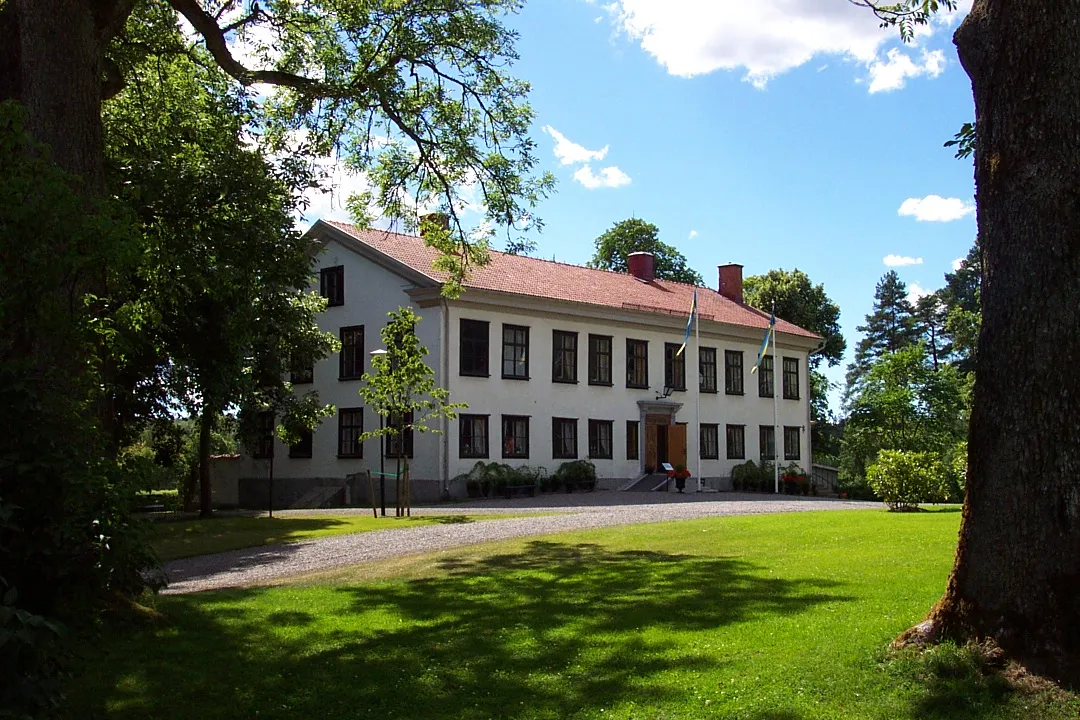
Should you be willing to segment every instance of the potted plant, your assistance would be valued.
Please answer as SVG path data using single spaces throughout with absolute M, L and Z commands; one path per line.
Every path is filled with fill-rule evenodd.
M 685 487 L 686 480 L 690 477 L 690 472 L 684 465 L 680 464 L 675 466 L 675 470 L 667 472 L 669 477 L 674 477 L 677 491 L 682 493 Z

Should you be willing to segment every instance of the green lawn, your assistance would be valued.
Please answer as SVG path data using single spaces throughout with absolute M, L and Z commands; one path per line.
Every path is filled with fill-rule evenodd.
M 459 719 L 742 718 L 761 720 L 860 718 L 1077 718 L 1080 702 L 1059 692 L 1027 695 L 1011 691 L 997 675 L 983 673 L 970 653 L 945 647 L 923 657 L 887 654 L 888 641 L 922 617 L 942 591 L 951 564 L 959 513 L 824 512 L 701 520 L 601 530 L 498 543 L 342 571 L 287 586 L 160 598 L 155 605 L 167 618 L 156 627 L 116 631 L 88 650 L 72 693 L 76 717 L 141 718 L 376 718 Z
M 520 514 L 462 515 L 440 515 L 376 518 L 369 514 L 307 514 L 302 516 L 290 515 L 274 517 L 217 517 L 206 520 L 193 520 L 155 523 L 153 527 L 152 544 L 159 557 L 164 561 L 237 549 L 287 542 L 294 542 L 327 536 L 424 525 L 465 523 L 485 519 L 503 519 L 522 516 Z

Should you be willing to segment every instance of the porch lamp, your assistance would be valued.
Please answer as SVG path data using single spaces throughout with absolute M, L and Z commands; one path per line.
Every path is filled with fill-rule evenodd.
M 381 514 L 384 518 L 386 514 L 385 480 L 384 469 L 384 454 L 382 446 L 384 439 L 380 433 L 380 443 L 377 451 L 379 456 L 380 476 L 380 494 Z M 382 348 L 376 348 L 368 354 L 373 358 L 379 356 L 384 356 L 388 354 L 386 350 Z M 380 431 L 383 431 L 383 416 L 379 413 Z

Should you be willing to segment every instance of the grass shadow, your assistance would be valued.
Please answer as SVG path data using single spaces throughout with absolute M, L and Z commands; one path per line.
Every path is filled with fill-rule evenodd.
M 835 581 L 776 578 L 744 560 L 649 551 L 618 551 L 591 544 L 570 545 L 539 540 L 526 543 L 524 551 L 470 559 L 443 559 L 434 575 L 413 580 L 311 588 L 253 589 L 168 598 L 160 604 L 172 626 L 115 639 L 92 661 L 76 699 L 84 716 L 97 717 L 109 709 L 108 717 L 232 718 L 241 706 L 249 717 L 522 719 L 549 720 L 592 714 L 629 703 L 649 716 L 692 703 L 693 687 L 671 680 L 687 670 L 717 669 L 724 661 L 677 638 L 680 632 L 708 629 L 768 616 L 811 612 L 820 603 L 849 601 Z M 761 717 L 792 720 L 797 716 L 774 715 Z M 303 613 L 294 606 L 303 597 Z

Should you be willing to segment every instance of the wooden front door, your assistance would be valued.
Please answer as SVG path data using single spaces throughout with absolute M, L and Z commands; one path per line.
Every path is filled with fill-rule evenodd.
M 669 425 L 667 428 L 667 452 L 668 462 L 674 467 L 680 465 L 687 467 L 687 425 Z
M 645 449 L 645 466 L 653 468 L 654 471 L 658 469 L 658 435 L 659 425 L 647 424 L 645 430 L 646 430 Z

